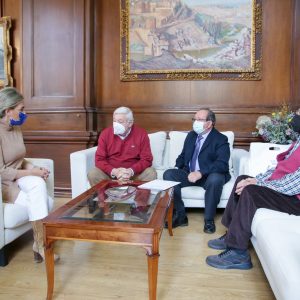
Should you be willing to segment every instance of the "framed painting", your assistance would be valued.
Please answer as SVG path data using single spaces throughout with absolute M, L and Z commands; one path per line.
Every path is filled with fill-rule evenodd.
M 262 34 L 262 0 L 120 0 L 120 10 L 121 20 L 120 24 L 121 64 L 120 76 L 122 81 L 153 80 L 261 80 L 262 52 L 261 46 Z
M 10 37 L 9 33 L 11 26 L 11 18 L 9 17 L 4 17 L 0 18 L 0 88 L 13 84 L 13 80 L 11 76 L 11 68 L 10 64 L 12 57 L 12 49 L 10 45 Z

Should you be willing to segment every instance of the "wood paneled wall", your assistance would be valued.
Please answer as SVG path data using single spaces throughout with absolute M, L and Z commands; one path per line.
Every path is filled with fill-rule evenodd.
M 29 156 L 54 158 L 55 164 L 55 185 L 57 194 L 70 193 L 70 175 L 69 154 L 74 151 L 86 148 L 94 144 L 98 132 L 111 123 L 112 112 L 117 106 L 126 105 L 134 110 L 136 122 L 151 132 L 159 130 L 189 130 L 191 126 L 191 117 L 200 106 L 210 106 L 217 113 L 217 127 L 221 130 L 233 130 L 236 135 L 235 146 L 246 147 L 254 139 L 250 133 L 254 130 L 256 118 L 261 114 L 268 113 L 285 100 L 295 107 L 300 105 L 300 0 L 263 0 L 263 68 L 261 81 L 188 81 L 120 82 L 120 49 L 119 0 L 1 0 L 1 15 L 10 15 L 14 19 L 11 37 L 14 55 L 12 70 L 15 86 L 23 92 L 27 112 L 30 116 L 24 128 L 24 135 Z

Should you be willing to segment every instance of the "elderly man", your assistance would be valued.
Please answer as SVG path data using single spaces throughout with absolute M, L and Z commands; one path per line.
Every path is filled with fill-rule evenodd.
M 227 232 L 221 237 L 209 241 L 207 245 L 211 248 L 224 251 L 217 255 L 208 256 L 206 259 L 207 264 L 213 267 L 221 269 L 248 269 L 252 268 L 251 258 L 248 249 L 249 241 L 252 235 L 251 230 L 252 222 L 257 209 L 264 208 L 296 215 L 300 215 L 300 136 L 297 141 L 286 151 L 277 155 L 277 166 L 268 170 L 264 173 L 258 174 L 255 178 L 245 175 L 239 176 L 236 181 L 234 186 L 222 219 L 222 224 L 228 228 Z M 295 132 L 300 133 L 300 110 L 292 119 L 291 126 Z
M 88 179 L 92 187 L 93 186 L 102 180 L 111 178 L 123 181 L 127 181 L 131 179 L 146 181 L 152 180 L 156 178 L 156 173 L 155 169 L 151 167 L 153 158 L 151 151 L 149 138 L 145 130 L 134 125 L 133 113 L 128 107 L 118 107 L 113 114 L 113 126 L 107 128 L 102 131 L 99 137 L 97 150 L 95 156 L 95 163 L 96 167 L 91 170 L 88 174 Z
M 202 186 L 205 190 L 205 213 L 204 232 L 209 233 L 215 233 L 215 227 L 214 218 L 216 213 L 216 209 L 219 202 L 224 184 L 230 180 L 229 165 L 230 150 L 228 140 L 226 136 L 222 134 L 214 128 L 216 120 L 214 112 L 207 108 L 201 108 L 195 115 L 193 119 L 193 131 L 189 132 L 185 140 L 183 149 L 176 161 L 175 169 L 170 169 L 165 172 L 163 176 L 164 180 L 169 180 L 181 182 L 181 184 L 174 187 L 174 205 L 173 228 L 180 226 L 187 226 L 188 222 L 183 201 L 181 197 L 181 188 L 189 186 Z

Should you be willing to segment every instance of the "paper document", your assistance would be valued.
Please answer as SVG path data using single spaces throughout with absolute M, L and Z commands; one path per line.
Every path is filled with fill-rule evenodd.
M 170 181 L 156 179 L 156 180 L 151 181 L 146 183 L 139 186 L 138 187 L 138 188 L 145 189 L 156 190 L 161 191 L 166 190 L 176 185 L 180 184 L 180 182 Z

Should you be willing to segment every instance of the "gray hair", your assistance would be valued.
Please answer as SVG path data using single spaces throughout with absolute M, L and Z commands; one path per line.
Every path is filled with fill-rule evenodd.
M 24 98 L 23 97 L 15 88 L 11 87 L 7 87 L 0 90 L 0 118 L 3 118 L 5 115 L 5 111 L 8 109 L 12 109 L 16 107 Z
M 132 110 L 127 107 L 120 107 L 116 109 L 115 110 L 113 114 L 113 115 L 118 114 L 125 114 L 128 121 L 132 121 L 134 120 L 133 118 L 133 114 Z

